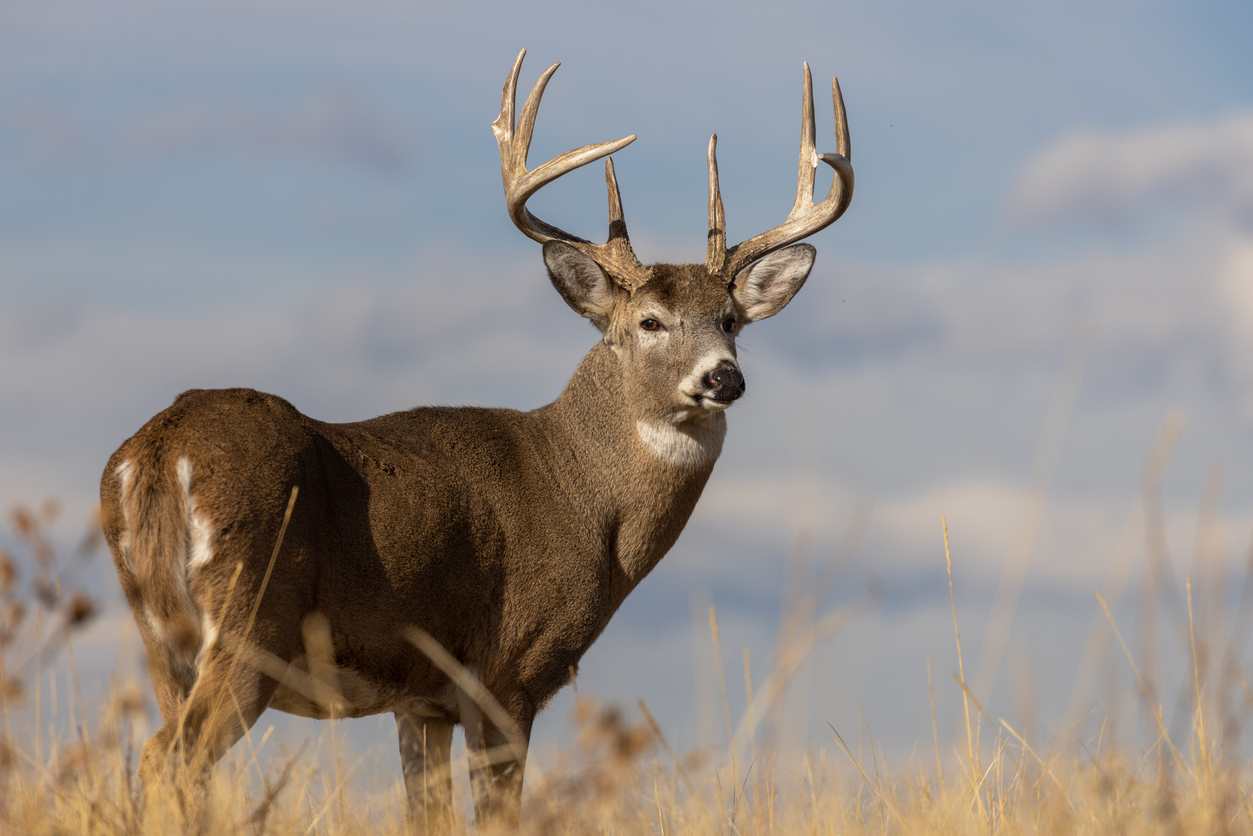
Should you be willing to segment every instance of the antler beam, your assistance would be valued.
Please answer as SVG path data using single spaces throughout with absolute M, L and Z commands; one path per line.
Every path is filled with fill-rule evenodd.
M 709 185 L 709 227 L 706 266 L 709 272 L 724 276 L 729 283 L 743 269 L 768 254 L 815 233 L 836 221 L 850 205 L 854 186 L 854 175 L 850 159 L 851 151 L 845 110 L 838 79 L 832 81 L 837 153 L 816 154 L 815 121 L 810 66 L 805 62 L 801 137 L 796 198 L 790 212 L 780 226 L 726 249 L 725 217 L 719 188 L 716 155 L 717 134 L 711 137 L 708 153 Z M 814 203 L 815 172 L 820 160 L 835 169 L 835 177 L 828 195 L 820 204 Z
M 651 271 L 639 262 L 631 248 L 622 211 L 621 200 L 611 159 L 606 159 L 606 180 L 609 203 L 609 237 L 605 244 L 597 245 L 570 234 L 535 217 L 526 208 L 526 201 L 541 188 L 566 173 L 615 152 L 636 140 L 635 134 L 615 141 L 589 145 L 564 153 L 528 172 L 526 164 L 538 109 L 548 81 L 561 64 L 554 64 L 543 73 L 532 88 L 515 126 L 514 120 L 517 84 L 526 49 L 518 54 L 503 90 L 500 116 L 491 124 L 500 148 L 502 173 L 508 213 L 514 224 L 527 236 L 541 243 L 556 239 L 571 244 L 589 256 L 620 285 L 631 291 L 647 282 Z

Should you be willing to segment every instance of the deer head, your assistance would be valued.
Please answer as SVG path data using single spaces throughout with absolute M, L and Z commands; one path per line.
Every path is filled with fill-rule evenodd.
M 500 147 L 506 205 L 511 219 L 525 235 L 544 244 L 544 258 L 552 283 L 571 308 L 594 324 L 622 364 L 623 376 L 638 422 L 663 435 L 675 428 L 687 430 L 704 426 L 745 393 L 745 381 L 737 363 L 735 339 L 745 325 L 778 313 L 800 289 L 813 266 L 816 249 L 806 244 L 788 246 L 832 224 L 849 207 L 854 183 L 844 105 L 837 80 L 832 85 L 838 153 L 816 154 L 811 73 L 805 64 L 801 143 L 796 198 L 791 211 L 781 225 L 727 249 L 723 206 L 719 188 L 715 133 L 708 146 L 709 224 L 707 256 L 704 265 L 641 264 L 630 245 L 612 159 L 607 156 L 636 140 L 634 135 L 569 151 L 529 171 L 525 164 L 543 91 L 559 64 L 552 65 L 535 83 L 515 124 L 516 89 L 525 49 L 515 61 L 503 90 L 501 113 L 492 126 Z M 564 174 L 604 156 L 609 208 L 608 240 L 603 244 L 590 243 L 533 216 L 525 203 L 540 188 Z M 815 171 L 820 160 L 836 171 L 830 191 L 821 204 L 813 201 Z

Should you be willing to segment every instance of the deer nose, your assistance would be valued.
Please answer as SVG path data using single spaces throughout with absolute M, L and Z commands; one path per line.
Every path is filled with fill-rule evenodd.
M 746 389 L 746 384 L 742 374 L 737 368 L 727 365 L 716 368 L 707 375 L 705 381 L 706 387 L 712 390 L 710 397 L 716 400 L 724 402 L 734 401 L 743 395 Z

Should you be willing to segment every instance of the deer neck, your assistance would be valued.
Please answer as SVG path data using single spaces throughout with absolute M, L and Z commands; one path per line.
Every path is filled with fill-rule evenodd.
M 555 474 L 595 540 L 602 545 L 605 558 L 617 560 L 625 585 L 619 592 L 622 598 L 651 570 L 677 539 L 699 498 L 721 450 L 726 427 L 724 414 L 713 414 L 704 421 L 677 425 L 645 415 L 632 401 L 619 356 L 602 342 L 589 351 L 558 400 L 536 413 L 546 424 Z

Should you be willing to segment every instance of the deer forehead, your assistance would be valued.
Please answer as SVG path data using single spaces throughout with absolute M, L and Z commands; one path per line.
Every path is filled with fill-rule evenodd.
M 724 280 L 709 273 L 703 265 L 678 265 L 658 264 L 653 266 L 651 279 L 627 298 L 626 310 L 633 314 L 645 314 L 650 311 L 667 312 L 685 319 L 708 320 L 712 322 L 721 315 L 734 311 L 734 303 Z

